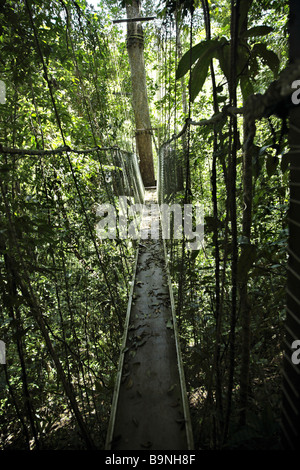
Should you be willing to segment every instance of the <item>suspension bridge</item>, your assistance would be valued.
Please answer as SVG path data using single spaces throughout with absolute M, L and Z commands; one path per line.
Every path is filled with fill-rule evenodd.
M 72 155 L 96 154 L 99 158 L 102 183 L 111 199 L 113 186 L 114 194 L 126 195 L 133 202 L 144 205 L 147 210 L 140 222 L 140 231 L 149 230 L 149 238 L 138 240 L 135 264 L 126 317 L 123 326 L 124 330 L 106 443 L 106 449 L 118 450 L 135 449 L 185 450 L 193 448 L 193 439 L 185 381 L 171 284 L 164 241 L 159 230 L 159 238 L 152 240 L 149 226 L 160 219 L 157 188 L 144 188 L 136 156 L 117 148 L 103 149 L 98 148 L 80 151 L 66 147 L 55 150 L 1 149 L 3 154 L 17 158 L 46 158 L 50 156 L 65 155 L 69 163 L 78 196 L 100 264 L 102 263 L 99 244 L 87 214 L 86 206 L 72 161 Z M 114 176 L 109 170 L 109 184 L 106 170 L 102 165 L 103 155 L 109 155 L 110 168 L 116 169 Z M 163 178 L 165 173 L 161 170 L 160 198 L 167 183 Z M 150 207 L 157 207 L 157 212 L 149 215 Z M 117 302 L 109 286 L 113 303 Z M 164 167 L 162 157 L 159 166 Z M 75 402 L 73 406 L 79 415 Z
M 193 437 L 177 326 L 171 282 L 168 267 L 165 244 L 159 229 L 159 238 L 151 240 L 150 225 L 160 220 L 157 188 L 144 188 L 136 156 L 117 148 L 103 149 L 98 148 L 80 151 L 66 147 L 55 150 L 1 149 L 3 154 L 20 158 L 38 158 L 65 154 L 69 163 L 76 189 L 100 263 L 101 258 L 94 230 L 89 221 L 86 208 L 72 163 L 72 155 L 94 153 L 99 156 L 103 185 L 114 188 L 114 194 L 126 195 L 134 201 L 145 206 L 146 214 L 141 220 L 140 232 L 149 230 L 149 237 L 138 241 L 134 271 L 124 326 L 124 331 L 106 442 L 106 449 L 119 450 L 133 449 L 176 450 L 193 449 Z M 161 152 L 160 165 L 159 197 L 164 200 L 163 190 L 167 187 L 169 196 L 171 190 L 168 181 L 171 173 L 162 171 L 165 165 Z M 108 184 L 106 171 L 102 166 L 103 154 L 110 155 L 111 168 L 118 169 L 113 176 L 113 185 Z M 157 213 L 151 213 L 150 207 L 157 207 Z M 169 158 L 165 152 L 167 163 Z M 112 196 L 110 188 L 108 195 Z
M 183 370 L 171 285 L 163 242 L 161 238 L 155 241 L 150 238 L 140 240 L 137 252 L 136 264 L 125 324 L 125 330 L 113 403 L 106 447 L 114 450 L 135 449 L 177 450 L 191 449 L 193 445 L 190 417 Z M 145 202 L 146 214 L 142 217 L 141 226 L 142 231 L 149 229 L 152 223 L 160 218 L 159 209 L 153 209 L 156 199 L 156 190 L 147 188 L 145 192 Z

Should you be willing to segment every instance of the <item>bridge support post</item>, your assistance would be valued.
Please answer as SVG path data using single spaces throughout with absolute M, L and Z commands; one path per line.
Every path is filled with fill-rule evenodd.
M 136 127 L 139 131 L 135 134 L 138 155 L 140 160 L 140 169 L 143 182 L 145 187 L 155 186 L 155 179 L 153 159 L 151 129 L 150 115 L 148 101 L 144 56 L 144 43 L 143 30 L 140 22 L 133 21 L 127 23 L 127 47 L 131 72 L 133 107 Z M 131 5 L 127 4 L 126 9 L 128 19 L 136 18 L 140 17 L 140 1 L 133 0 Z

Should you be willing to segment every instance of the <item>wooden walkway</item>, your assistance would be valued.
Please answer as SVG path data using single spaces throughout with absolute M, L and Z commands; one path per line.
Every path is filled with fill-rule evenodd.
M 111 413 L 111 417 L 107 437 L 106 448 L 114 450 L 184 450 L 193 448 L 189 411 L 175 320 L 171 287 L 165 260 L 164 240 L 148 238 L 140 241 L 132 290 L 128 306 L 124 337 Z M 146 190 L 146 204 L 156 203 L 156 191 Z M 142 223 L 147 226 L 150 220 L 144 217 Z M 153 216 L 159 218 L 159 211 Z

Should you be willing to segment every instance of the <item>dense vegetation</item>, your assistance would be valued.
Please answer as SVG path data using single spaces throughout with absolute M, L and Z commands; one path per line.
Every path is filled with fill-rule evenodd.
M 99 240 L 95 232 L 97 203 L 108 202 L 117 203 L 119 163 L 135 149 L 130 80 L 124 31 L 111 23 L 111 19 L 124 17 L 124 5 L 101 0 L 96 12 L 83 0 L 28 1 L 2 0 L 0 14 L 0 78 L 6 85 L 6 103 L 1 105 L 0 288 L 1 292 L 0 337 L 7 345 L 7 362 L 0 370 L 1 448 L 85 449 L 92 446 L 103 449 L 108 420 L 135 252 L 135 245 L 129 240 Z M 205 247 L 198 252 L 188 251 L 184 240 L 168 242 L 168 247 L 196 449 L 278 448 L 283 323 L 285 316 L 285 293 L 287 250 L 288 171 L 285 120 L 272 114 L 256 122 L 255 136 L 248 146 L 249 121 L 238 111 L 252 94 L 263 93 L 287 63 L 287 6 L 285 1 L 243 1 L 238 22 L 231 1 L 167 1 L 157 5 L 142 1 L 143 14 L 157 13 L 158 19 L 145 25 L 145 55 L 156 161 L 160 160 L 174 172 L 173 182 L 166 189 L 169 202 L 203 203 L 205 218 Z M 230 61 L 230 47 L 235 48 L 236 61 Z M 168 140 L 163 152 L 157 150 Z M 21 154 L 12 149 L 28 149 Z

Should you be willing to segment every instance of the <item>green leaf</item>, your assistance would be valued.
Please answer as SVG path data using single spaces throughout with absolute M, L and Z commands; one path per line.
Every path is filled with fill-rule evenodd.
M 201 90 L 207 77 L 210 63 L 213 57 L 217 57 L 217 51 L 225 44 L 226 40 L 225 37 L 217 40 L 207 41 L 206 47 L 202 54 L 199 58 L 193 69 L 191 79 L 191 99 L 193 102 Z
M 238 23 L 239 31 L 240 31 L 248 15 L 250 9 L 253 2 L 253 0 L 243 0 L 240 5 L 239 12 L 239 25 Z
M 243 96 L 243 100 L 246 101 L 246 100 L 250 95 L 254 93 L 253 85 L 252 84 L 248 76 L 241 76 L 240 83 L 242 94 Z
M 272 144 L 264 146 L 259 149 L 259 156 L 266 154 L 268 155 L 267 149 L 268 150 L 270 148 L 272 148 Z
M 178 66 L 176 72 L 176 80 L 177 80 L 182 77 L 187 73 L 190 68 L 190 67 L 199 57 L 203 52 L 205 49 L 206 45 L 206 41 L 204 41 L 194 46 L 183 55 L 178 64 Z
M 267 49 L 266 45 L 262 43 L 258 43 L 253 46 L 252 50 L 252 54 L 257 55 L 262 59 L 263 63 L 269 67 L 272 71 L 275 77 L 277 76 L 280 64 L 279 59 L 276 53 L 271 50 Z
M 216 57 L 218 60 L 223 73 L 225 73 L 224 74 L 228 81 L 230 77 L 230 46 L 228 42 L 222 45 L 222 47 L 218 48 L 216 52 Z
M 220 39 L 215 39 L 205 40 L 201 42 L 194 46 L 183 55 L 179 62 L 176 73 L 176 80 L 184 76 L 189 70 L 192 65 L 198 60 L 202 60 L 207 57 L 211 59 L 213 55 L 212 53 L 226 41 L 223 37 Z
M 274 157 L 270 155 L 267 156 L 266 166 L 267 172 L 269 177 L 273 175 L 275 173 L 277 166 L 279 162 L 279 158 L 278 157 Z
M 251 53 L 250 57 L 249 58 L 249 75 L 255 79 L 257 75 L 259 69 L 259 65 L 257 59 L 257 57 Z
M 201 60 L 199 59 L 194 68 L 192 73 L 191 80 L 191 101 L 193 102 L 201 90 L 207 77 L 208 73 L 209 65 L 210 65 L 211 57 L 206 57 Z
M 249 63 L 249 59 L 250 55 L 248 51 L 245 47 L 241 46 L 238 46 L 237 66 L 237 75 L 239 76 L 243 74 L 245 74 L 245 72 Z
M 273 31 L 273 28 L 269 26 L 265 25 L 261 25 L 263 26 L 257 26 L 253 27 L 241 34 L 241 37 L 246 38 L 253 37 L 264 36 L 268 34 Z

